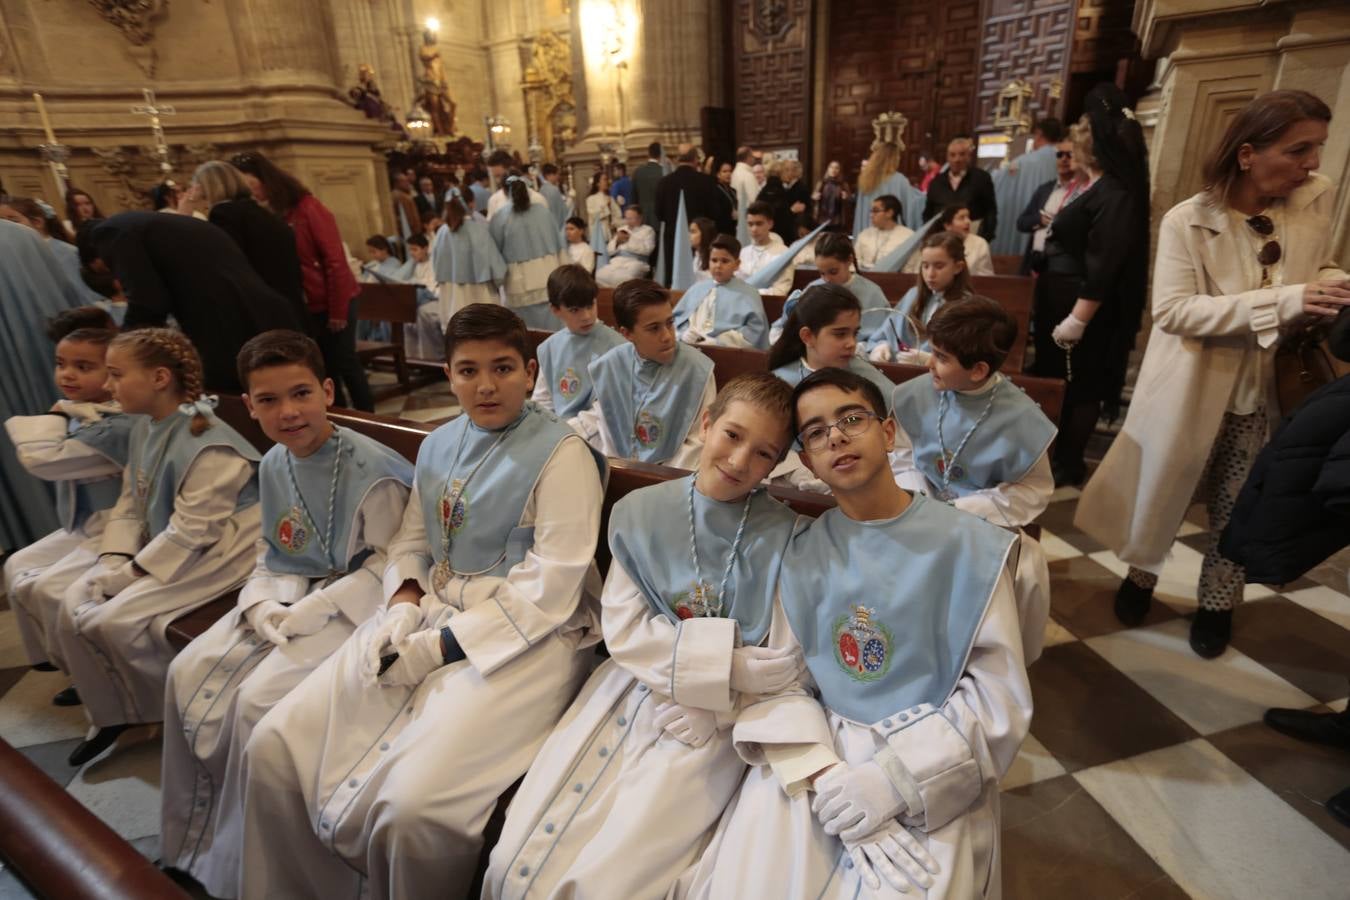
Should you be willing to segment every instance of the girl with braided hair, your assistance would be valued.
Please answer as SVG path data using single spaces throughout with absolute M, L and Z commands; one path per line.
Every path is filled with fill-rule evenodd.
M 260 534 L 256 469 L 260 454 L 240 435 L 213 415 L 214 397 L 204 396 L 202 364 L 193 346 L 181 333 L 167 329 L 142 329 L 121 334 L 109 343 L 107 358 L 109 388 L 125 414 L 143 417 L 132 429 L 120 496 L 112 509 L 99 546 L 98 562 L 67 589 L 57 621 L 55 639 L 93 727 L 88 737 L 70 753 L 69 765 L 79 766 L 101 754 L 130 725 L 162 721 L 167 668 L 174 654 L 164 635 L 169 622 L 243 583 L 253 566 L 255 543 Z

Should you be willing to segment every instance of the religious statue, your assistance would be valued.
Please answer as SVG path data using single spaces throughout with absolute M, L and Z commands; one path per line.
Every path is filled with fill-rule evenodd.
M 377 119 L 388 123 L 391 129 L 402 133 L 403 129 L 383 99 L 375 80 L 375 73 L 371 64 L 363 63 L 358 66 L 358 84 L 347 92 L 354 106 L 363 112 L 367 118 Z
M 428 29 L 423 31 L 423 43 L 419 50 L 419 58 L 423 67 L 420 83 L 422 105 L 429 114 L 434 134 L 450 136 L 454 134 L 456 105 L 450 95 L 447 81 L 437 44 L 435 33 Z

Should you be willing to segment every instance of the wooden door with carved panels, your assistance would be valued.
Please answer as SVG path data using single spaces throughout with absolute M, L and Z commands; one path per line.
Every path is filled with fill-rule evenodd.
M 901 170 L 912 177 L 917 171 L 917 154 L 924 146 L 939 150 L 952 136 L 971 133 L 980 37 L 980 0 L 853 0 L 834 0 L 829 7 L 828 58 L 824 112 L 825 159 L 842 161 L 848 179 L 854 182 L 873 141 L 872 120 L 881 113 L 893 109 L 908 117 Z

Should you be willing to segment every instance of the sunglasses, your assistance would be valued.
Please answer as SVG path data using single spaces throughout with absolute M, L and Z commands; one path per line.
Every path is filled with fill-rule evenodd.
M 1059 159 L 1071 158 L 1073 155 L 1073 151 L 1056 151 L 1056 158 Z
M 1262 266 L 1271 266 L 1279 262 L 1282 256 L 1282 250 L 1278 241 L 1272 239 L 1267 241 L 1258 252 L 1257 259 Z M 1247 219 L 1246 224 L 1251 228 L 1253 232 L 1262 237 L 1270 237 L 1274 232 L 1274 222 L 1266 215 L 1257 215 Z

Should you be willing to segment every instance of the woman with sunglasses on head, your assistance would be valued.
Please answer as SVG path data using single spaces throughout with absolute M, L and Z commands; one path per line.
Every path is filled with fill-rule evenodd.
M 1331 116 L 1326 103 L 1304 91 L 1276 91 L 1257 98 L 1239 111 L 1204 165 L 1204 190 L 1168 211 L 1159 230 L 1152 296 L 1153 327 L 1125 424 L 1080 500 L 1074 524 L 1112 550 L 1131 567 L 1115 598 L 1116 617 L 1129 626 L 1144 620 L 1159 573 L 1194 494 L 1206 504 L 1211 538 L 1202 563 L 1190 644 L 1197 654 L 1209 659 L 1222 653 L 1230 637 L 1232 611 L 1243 593 L 1244 569 L 1219 555 L 1217 545 L 1237 495 L 1278 414 L 1274 404 L 1274 353 L 1280 334 L 1297 321 L 1329 321 L 1350 303 L 1350 282 L 1333 261 L 1334 185 L 1316 172 Z

